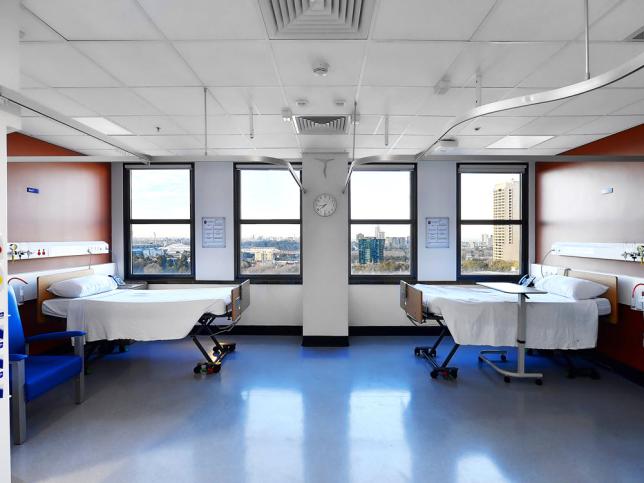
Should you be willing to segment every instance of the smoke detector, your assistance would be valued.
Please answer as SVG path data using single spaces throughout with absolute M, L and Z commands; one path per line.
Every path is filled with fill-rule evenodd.
M 446 152 L 450 150 L 458 147 L 458 140 L 451 138 L 442 139 L 438 140 L 434 146 L 433 151 L 436 152 Z
M 313 73 L 318 76 L 323 77 L 328 76 L 329 66 L 328 63 L 322 62 L 313 67 Z
M 292 119 L 292 111 L 288 108 L 284 108 L 281 112 L 283 122 L 290 122 Z
M 346 101 L 343 99 L 336 99 L 334 102 L 334 104 L 338 107 L 344 107 L 346 105 Z
M 306 107 L 309 103 L 310 102 L 306 99 L 304 98 L 300 98 L 295 100 L 295 102 L 298 107 Z

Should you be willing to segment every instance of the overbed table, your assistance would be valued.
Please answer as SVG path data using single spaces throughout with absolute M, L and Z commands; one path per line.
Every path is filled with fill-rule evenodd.
M 529 294 L 543 294 L 548 293 L 532 287 L 524 286 L 512 283 L 494 282 L 477 282 L 477 284 L 498 291 L 509 294 L 518 295 L 517 339 L 517 367 L 516 371 L 509 371 L 500 367 L 494 362 L 490 360 L 485 356 L 488 354 L 501 354 L 501 360 L 505 362 L 507 351 L 503 350 L 482 350 L 479 355 L 479 360 L 486 363 L 490 366 L 497 372 L 503 375 L 505 382 L 510 382 L 511 378 L 534 379 L 536 384 L 541 385 L 543 382 L 543 373 L 530 373 L 525 371 L 526 337 L 526 301 Z

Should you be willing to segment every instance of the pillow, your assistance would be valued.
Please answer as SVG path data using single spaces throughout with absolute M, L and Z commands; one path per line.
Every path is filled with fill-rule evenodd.
M 535 288 L 549 292 L 558 295 L 576 300 L 583 300 L 596 298 L 608 291 L 608 287 L 592 281 L 559 275 L 550 275 L 536 281 Z
M 99 275 L 95 274 L 86 276 L 54 282 L 47 290 L 51 293 L 57 296 L 67 298 L 75 298 L 84 297 L 110 291 L 116 289 L 117 285 L 113 278 L 107 275 Z

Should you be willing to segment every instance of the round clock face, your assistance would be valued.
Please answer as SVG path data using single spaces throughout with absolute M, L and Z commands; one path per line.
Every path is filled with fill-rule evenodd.
M 320 216 L 325 217 L 331 216 L 335 211 L 337 207 L 337 201 L 332 195 L 324 193 L 316 197 L 313 204 L 315 212 Z

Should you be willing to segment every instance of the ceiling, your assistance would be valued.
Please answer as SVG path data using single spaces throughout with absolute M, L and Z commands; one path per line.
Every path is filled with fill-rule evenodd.
M 369 24 L 346 34 L 354 38 L 342 40 L 318 27 L 313 31 L 317 39 L 292 39 L 278 36 L 262 15 L 263 0 L 23 0 L 21 33 L 22 95 L 70 117 L 105 117 L 133 134 L 113 137 L 133 149 L 151 155 L 204 155 L 204 90 L 207 86 L 207 142 L 209 155 L 262 155 L 295 159 L 304 152 L 352 150 L 352 135 L 296 135 L 292 123 L 283 122 L 281 112 L 287 107 L 296 115 L 351 114 L 355 98 L 360 116 L 356 138 L 356 157 L 390 154 L 416 154 L 434 142 L 453 118 L 476 106 L 476 73 L 480 74 L 482 103 L 553 89 L 584 80 L 584 27 L 583 0 L 376 0 L 370 7 Z M 557 154 L 644 122 L 644 75 L 640 75 L 575 99 L 483 117 L 460 126 L 453 131 L 460 154 Z M 644 2 L 640 0 L 590 0 L 591 75 L 602 73 L 644 52 L 644 43 L 624 40 L 644 26 Z M 24 110 L 23 133 L 88 154 L 112 156 L 122 154 L 107 145 Z M 549 140 L 525 150 L 493 150 L 485 147 L 509 134 L 555 136 Z M 315 76 L 311 69 L 320 62 L 329 64 L 328 76 Z M 433 87 L 443 79 L 449 79 L 447 92 L 438 95 Z M 250 139 L 250 111 L 253 115 L 254 138 Z M 388 142 L 385 146 L 385 115 L 388 119 Z M 297 27 L 286 33 L 297 38 Z M 304 107 L 295 101 L 306 98 Z

